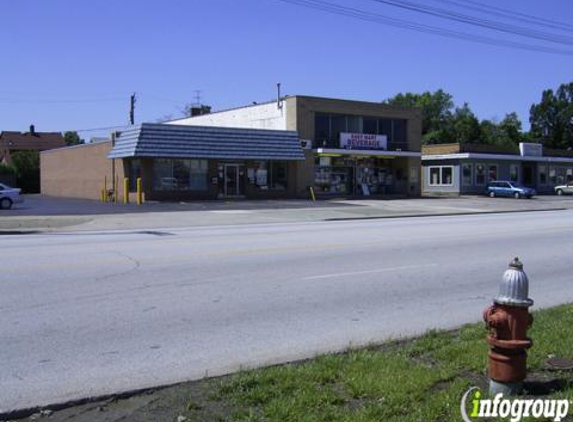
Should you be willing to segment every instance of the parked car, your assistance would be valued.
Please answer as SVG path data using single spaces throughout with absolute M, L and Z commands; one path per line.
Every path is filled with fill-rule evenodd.
M 557 195 L 572 194 L 573 194 L 573 183 L 569 182 L 571 183 L 569 183 L 565 185 L 560 185 L 555 187 L 554 190 Z
M 21 189 L 11 187 L 4 184 L 0 183 L 0 209 L 10 209 L 14 203 L 19 203 L 24 202 L 20 195 Z
M 513 197 L 517 199 L 525 197 L 530 198 L 537 194 L 534 189 L 527 187 L 515 182 L 505 181 L 496 181 L 489 183 L 486 190 L 486 194 L 493 198 L 497 196 Z

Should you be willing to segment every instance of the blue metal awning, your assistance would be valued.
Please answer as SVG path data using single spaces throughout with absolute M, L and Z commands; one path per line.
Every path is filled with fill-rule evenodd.
M 114 145 L 107 158 L 124 158 L 135 157 L 227 159 L 262 160 L 304 160 L 305 158 L 297 132 L 291 131 L 214 127 L 145 123 L 121 132 L 116 138 Z

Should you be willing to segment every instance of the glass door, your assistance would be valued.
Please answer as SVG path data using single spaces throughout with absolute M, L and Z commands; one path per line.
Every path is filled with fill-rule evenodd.
M 229 197 L 236 196 L 240 195 L 240 185 L 239 164 L 225 164 L 224 173 L 224 195 Z

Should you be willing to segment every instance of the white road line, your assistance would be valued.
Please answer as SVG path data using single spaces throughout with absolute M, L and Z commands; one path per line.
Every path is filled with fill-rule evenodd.
M 435 267 L 439 264 L 424 264 L 422 265 L 413 265 L 403 266 L 389 267 L 383 268 L 364 271 L 349 272 L 341 273 L 325 274 L 313 276 L 305 277 L 301 279 L 305 280 L 311 280 L 331 278 L 342 277 L 346 276 L 359 275 L 379 273 L 391 271 L 401 270 L 416 269 L 420 268 Z

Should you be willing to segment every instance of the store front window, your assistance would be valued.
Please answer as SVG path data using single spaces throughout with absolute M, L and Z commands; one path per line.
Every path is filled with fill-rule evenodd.
M 467 186 L 471 186 L 472 184 L 473 176 L 472 171 L 474 166 L 470 163 L 464 163 L 462 166 L 462 175 L 463 185 Z
M 546 185 L 547 183 L 547 166 L 545 165 L 540 165 L 538 166 L 538 170 L 539 184 L 542 185 Z
M 263 161 L 261 162 L 257 162 L 254 171 L 254 184 L 262 190 L 272 190 L 283 191 L 287 189 L 287 163 L 283 162 L 271 162 Z
M 393 184 L 393 179 L 391 169 L 389 164 L 386 160 L 370 157 L 366 158 L 321 156 L 316 158 L 315 175 L 315 185 L 317 193 L 351 195 L 362 195 L 367 196 L 373 194 L 385 194 Z
M 475 174 L 476 180 L 475 184 L 478 185 L 484 185 L 485 183 L 485 165 L 481 164 L 476 164 L 475 167 Z
M 498 166 L 496 165 L 489 165 L 488 168 L 488 182 L 497 181 L 498 175 Z
M 513 182 L 519 182 L 519 165 L 517 164 L 511 164 L 510 167 L 510 181 Z
M 157 191 L 188 191 L 192 190 L 201 191 L 207 190 L 207 180 L 208 160 L 176 159 L 155 159 L 153 162 L 153 189 Z

